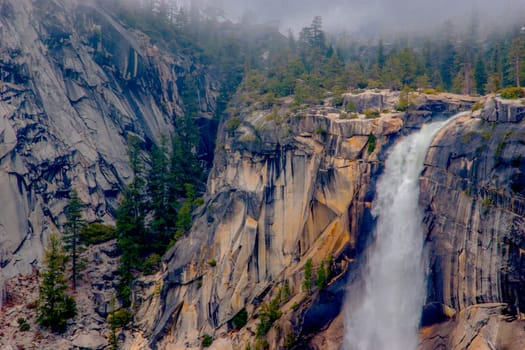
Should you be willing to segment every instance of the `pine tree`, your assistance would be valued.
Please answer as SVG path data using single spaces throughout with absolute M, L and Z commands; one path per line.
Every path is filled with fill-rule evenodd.
M 169 155 L 164 138 L 159 146 L 153 146 L 150 152 L 150 161 L 151 167 L 148 174 L 147 181 L 148 195 L 150 204 L 149 208 L 152 212 L 152 218 L 150 226 L 151 237 L 155 242 L 153 249 L 155 251 L 161 250 L 163 246 L 169 243 L 171 236 L 170 232 L 173 230 L 176 213 L 172 209 L 170 205 L 168 176 L 169 174 Z
M 325 263 L 326 262 L 322 261 L 317 271 L 317 279 L 316 284 L 319 290 L 323 289 L 326 285 L 326 274 Z
M 384 46 L 382 38 L 381 40 L 380 38 L 378 46 L 377 63 L 379 69 L 380 71 L 383 67 L 385 63 L 386 57 L 384 51 Z
M 485 65 L 481 56 L 479 56 L 475 67 L 474 76 L 474 77 L 476 88 L 477 93 L 481 95 L 485 94 L 485 89 L 488 79 L 485 67 Z
M 172 152 L 170 162 L 171 171 L 169 175 L 169 181 L 174 197 L 183 196 L 185 192 L 184 184 L 200 184 L 202 177 L 202 171 L 200 167 L 197 154 L 199 147 L 200 136 L 199 129 L 195 122 L 197 116 L 199 111 L 198 90 L 196 80 L 192 77 L 186 77 L 179 88 L 181 96 L 184 102 L 184 115 L 178 116 L 175 122 L 176 132 L 172 140 Z
M 302 284 L 302 290 L 310 294 L 313 280 L 313 265 L 312 260 L 310 257 L 306 262 L 304 268 L 304 276 Z
M 39 288 L 39 296 L 37 309 L 38 311 L 38 317 L 37 322 L 44 327 L 48 327 L 55 332 L 61 332 L 65 331 L 68 319 L 74 317 L 76 313 L 76 304 L 73 298 L 72 298 L 65 293 L 68 287 L 65 275 L 65 269 L 67 258 L 60 239 L 57 234 L 52 234 L 45 252 L 44 263 L 44 269 L 41 274 L 41 282 Z
M 65 213 L 67 220 L 64 225 L 65 229 L 63 237 L 65 244 L 65 248 L 69 253 L 69 255 L 72 261 L 72 272 L 71 277 L 73 290 L 75 290 L 77 285 L 78 271 L 78 256 L 82 247 L 81 236 L 81 232 L 86 223 L 82 218 L 82 203 L 78 196 L 77 190 L 73 190 L 71 193 L 71 197 L 65 209 Z
M 145 181 L 143 177 L 143 167 L 139 139 L 135 137 L 130 137 L 129 142 L 129 151 L 130 163 L 134 177 L 132 182 L 125 191 L 123 200 L 117 212 L 117 218 L 116 227 L 118 244 L 122 254 L 119 268 L 120 280 L 120 284 L 118 288 L 118 294 L 126 305 L 130 303 L 131 287 L 131 283 L 133 280 L 133 275 L 132 271 L 140 266 L 141 251 L 148 250 L 150 243 L 147 239 L 145 224 L 146 209 L 145 186 Z
M 517 87 L 521 87 L 522 71 L 521 66 L 525 56 L 525 40 L 523 36 L 525 34 L 519 35 L 519 34 L 513 39 L 509 53 L 510 56 L 508 61 L 512 62 L 512 68 L 515 85 Z

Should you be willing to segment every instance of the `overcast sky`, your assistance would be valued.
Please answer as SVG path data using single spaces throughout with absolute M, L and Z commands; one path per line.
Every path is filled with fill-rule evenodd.
M 239 18 L 244 12 L 249 11 L 260 20 L 274 20 L 279 22 L 282 29 L 303 27 L 309 24 L 314 15 L 319 15 L 323 17 L 324 27 L 328 29 L 344 29 L 350 32 L 364 32 L 379 29 L 378 32 L 410 31 L 428 28 L 434 29 L 440 26 L 449 19 L 459 26 L 461 22 L 469 23 L 473 13 L 477 13 L 480 20 L 480 28 L 501 24 L 505 25 L 511 21 L 523 21 L 525 26 L 525 0 L 208 0 L 208 3 L 217 4 L 223 3 L 229 18 Z

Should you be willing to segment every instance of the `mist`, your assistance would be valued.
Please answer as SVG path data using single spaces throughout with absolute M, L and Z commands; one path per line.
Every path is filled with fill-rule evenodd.
M 283 30 L 290 28 L 296 31 L 309 24 L 312 18 L 317 15 L 322 16 L 325 29 L 332 32 L 343 31 L 362 36 L 373 36 L 391 34 L 399 34 L 416 32 L 421 33 L 439 30 L 447 21 L 453 23 L 455 27 L 461 28 L 472 22 L 473 17 L 477 18 L 480 30 L 486 32 L 490 29 L 507 26 L 511 23 L 525 26 L 525 0 L 382 0 L 265 0 L 208 0 L 209 5 L 222 6 L 227 17 L 236 20 L 241 20 L 243 16 L 263 22 L 274 22 Z

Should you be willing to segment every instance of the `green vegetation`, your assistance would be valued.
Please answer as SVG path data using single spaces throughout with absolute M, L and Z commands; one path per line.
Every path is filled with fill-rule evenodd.
M 160 267 L 161 260 L 161 256 L 156 253 L 152 253 L 144 262 L 143 273 L 146 275 L 150 275 L 155 273 L 156 272 L 157 272 Z
M 316 135 L 320 135 L 323 139 L 324 138 L 328 135 L 328 131 L 320 127 L 315 130 Z
M 65 213 L 67 220 L 64 225 L 65 229 L 63 236 L 66 251 L 68 251 L 72 262 L 72 270 L 71 277 L 73 290 L 75 290 L 77 285 L 77 279 L 79 278 L 78 263 L 78 256 L 82 248 L 82 237 L 81 233 L 86 222 L 82 218 L 82 203 L 79 198 L 76 190 L 71 190 L 71 197 L 65 209 Z
M 380 112 L 376 110 L 368 109 L 364 110 L 365 118 L 370 119 L 375 119 L 380 117 Z
M 204 173 L 194 152 L 199 141 L 192 117 L 185 115 L 178 120 L 177 132 L 172 141 L 171 150 L 166 146 L 167 142 L 164 138 L 160 146 L 152 146 L 149 152 L 150 168 L 147 172 L 141 140 L 133 136 L 129 137 L 129 150 L 130 164 L 134 175 L 133 180 L 124 192 L 124 197 L 117 212 L 116 234 L 118 243 L 122 253 L 119 269 L 120 283 L 116 293 L 126 306 L 130 306 L 131 284 L 138 272 L 152 273 L 159 267 L 160 257 L 181 236 L 191 228 L 193 210 L 203 202 L 197 195 L 197 189 L 203 189 Z
M 316 285 L 319 290 L 323 289 L 326 285 L 327 281 L 327 278 L 325 266 L 325 262 L 323 261 L 322 261 L 317 271 L 317 276 Z
M 214 259 L 212 259 L 207 262 L 210 267 L 215 267 L 217 265 L 217 261 Z
M 115 227 L 110 225 L 106 225 L 99 222 L 93 222 L 95 223 L 86 224 L 82 229 L 80 233 L 81 241 L 84 244 L 98 244 L 106 242 L 116 237 L 115 234 Z
M 232 320 L 232 324 L 233 328 L 238 330 L 242 328 L 247 324 L 248 316 L 247 310 L 243 308 L 243 309 L 238 312 L 233 318 Z
M 376 147 L 376 139 L 375 135 L 371 134 L 369 134 L 368 139 L 367 153 L 369 154 L 373 153 Z
M 67 324 L 67 320 L 75 316 L 76 312 L 76 304 L 74 300 L 64 292 L 68 289 L 65 272 L 67 257 L 65 253 L 60 239 L 57 234 L 51 234 L 44 256 L 44 268 L 40 275 L 39 298 L 37 304 L 38 315 L 37 322 L 42 326 L 50 329 L 55 332 L 64 332 Z
M 163 253 L 192 227 L 192 212 L 201 202 L 198 197 L 203 190 L 206 173 L 198 162 L 204 160 L 201 153 L 201 136 L 196 120 L 202 113 L 204 87 L 199 67 L 207 66 L 218 78 L 220 88 L 214 121 L 224 120 L 223 129 L 232 135 L 243 123 L 241 110 L 246 107 L 271 109 L 286 100 L 293 101 L 293 110 L 305 109 L 309 103 L 321 103 L 328 97 L 332 97 L 332 104 L 342 112 L 341 119 L 357 118 L 355 101 L 343 99 L 343 91 L 371 88 L 387 88 L 402 91 L 396 110 L 403 111 L 410 109 L 410 91 L 421 91 L 431 94 L 441 91 L 475 94 L 500 91 L 502 98 L 520 98 L 523 94 L 521 87 L 525 81 L 525 55 L 518 27 L 477 41 L 476 28 L 466 33 L 455 33 L 450 26 L 440 35 L 415 38 L 391 38 L 386 46 L 382 40 L 365 42 L 345 36 L 329 38 L 322 29 L 322 17 L 316 17 L 296 37 L 291 33 L 285 39 L 276 28 L 219 21 L 164 2 L 160 11 L 153 11 L 153 2 L 110 0 L 108 5 L 125 25 L 141 30 L 151 37 L 152 44 L 176 54 L 187 54 L 195 58 L 191 72 L 183 72 L 173 88 L 181 98 L 183 112 L 172 116 L 176 131 L 172 138 L 152 146 L 150 141 L 130 136 L 130 161 L 134 176 L 118 209 L 116 229 L 90 224 L 81 230 L 82 240 L 89 244 L 116 237 L 122 253 L 118 294 L 126 306 L 130 304 L 131 284 L 137 274 L 154 272 Z M 311 258 L 305 266 L 302 289 L 310 295 L 314 282 L 320 289 L 329 281 L 328 263 L 321 264 L 315 279 Z M 367 154 L 375 152 L 377 141 L 375 135 L 368 135 Z M 379 118 L 380 110 L 365 110 L 365 118 Z M 99 44 L 104 40 L 104 33 L 97 31 L 94 43 Z M 318 127 L 315 134 L 325 137 L 328 131 Z M 482 136 L 486 142 L 493 132 L 485 132 Z M 235 99 L 226 116 L 225 112 L 235 93 Z M 209 266 L 215 266 L 216 261 L 210 259 Z
M 313 275 L 313 263 L 311 258 L 308 258 L 305 264 L 304 269 L 304 276 L 303 281 L 301 286 L 303 291 L 308 293 L 309 294 L 310 294 L 312 289 Z
M 286 334 L 284 342 L 284 346 L 286 350 L 289 350 L 293 348 L 297 343 L 297 339 L 293 333 L 291 332 L 290 332 Z
M 503 89 L 502 89 L 498 92 L 501 97 L 505 99 L 517 99 L 525 97 L 525 93 L 522 87 L 508 87 Z
M 396 111 L 400 112 L 404 112 L 408 110 L 411 105 L 409 97 L 410 95 L 410 88 L 406 87 L 401 91 L 398 103 L 395 107 Z
M 271 328 L 275 321 L 281 317 L 282 313 L 279 309 L 280 303 L 281 301 L 279 295 L 273 299 L 268 303 L 262 305 L 259 311 L 259 318 L 260 322 L 257 326 L 257 330 L 256 334 L 258 338 L 262 338 Z
M 290 298 L 292 294 L 289 283 L 287 282 L 285 282 L 281 288 L 279 290 L 279 295 L 282 302 L 287 302 Z
M 256 350 L 269 350 L 270 348 L 270 346 L 269 342 L 265 339 L 257 339 L 254 348 Z
M 481 204 L 483 212 L 484 213 L 488 212 L 490 208 L 491 208 L 494 206 L 494 202 L 493 198 L 489 195 L 486 196 L 486 197 L 482 199 Z
M 208 347 L 212 345 L 213 341 L 213 339 L 211 335 L 207 334 L 205 334 L 202 339 L 201 344 L 202 347 Z
M 114 329 L 125 327 L 132 319 L 132 315 L 129 311 L 124 308 L 122 308 L 112 312 L 108 317 L 108 324 L 109 322 L 111 329 L 116 328 Z
M 117 329 L 120 325 L 121 327 L 121 322 L 117 322 L 117 319 L 115 318 L 116 298 L 112 296 L 110 304 L 110 312 L 107 319 L 108 323 L 110 327 L 110 332 L 108 337 L 109 343 L 109 349 L 112 350 L 117 350 L 118 348 L 118 344 Z
M 294 96 L 294 104 L 316 103 L 327 94 L 334 94 L 332 105 L 338 108 L 343 107 L 342 91 L 381 88 L 407 91 L 416 90 L 429 94 L 446 91 L 471 95 L 495 92 L 505 87 L 522 86 L 525 82 L 525 49 L 518 25 L 503 33 L 495 33 L 480 40 L 477 26 L 459 34 L 450 27 L 445 28 L 442 35 L 431 35 L 414 39 L 402 38 L 390 39 L 387 48 L 381 39 L 376 42 L 365 42 L 345 37 L 332 38 L 323 33 L 321 17 L 315 17 L 310 26 L 303 28 L 297 39 L 290 33 L 288 37 L 288 47 L 279 51 L 272 51 L 264 67 L 247 71 L 241 89 L 245 95 L 262 96 L 271 91 L 275 97 Z M 404 94 L 396 108 L 400 111 L 406 111 L 411 106 Z M 516 92 L 521 89 L 515 89 L 512 98 L 517 98 Z
M 346 111 L 349 112 L 355 112 L 357 111 L 357 107 L 354 101 L 353 100 L 349 100 L 346 105 L 345 108 Z
M 116 302 L 115 298 L 112 298 L 111 303 L 111 311 L 108 316 L 107 320 L 110 327 L 109 341 L 111 350 L 118 350 L 118 341 L 117 330 L 125 327 L 131 322 L 133 317 L 131 313 L 127 309 L 123 308 L 115 310 L 115 306 Z
M 344 103 L 344 97 L 341 95 L 337 96 L 332 99 L 332 106 L 337 107 L 342 107 Z
M 235 117 L 231 117 L 226 123 L 226 129 L 229 134 L 232 135 L 239 126 L 240 126 L 241 122 L 240 118 L 233 116 Z
M 479 102 L 477 102 L 472 106 L 471 111 L 475 111 L 480 110 L 483 108 L 483 104 L 482 103 L 478 101 Z
M 19 330 L 23 332 L 28 331 L 30 330 L 30 326 L 25 319 L 26 318 L 20 317 L 17 320 L 17 322 L 19 326 Z

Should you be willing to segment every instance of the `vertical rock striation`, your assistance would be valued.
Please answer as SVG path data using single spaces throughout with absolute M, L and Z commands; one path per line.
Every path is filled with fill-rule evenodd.
M 426 245 L 429 263 L 428 290 L 428 312 L 423 322 L 429 324 L 444 318 L 429 310 L 437 304 L 443 305 L 438 309 L 461 312 L 458 317 L 466 317 L 464 311 L 477 304 L 492 303 L 505 303 L 509 305 L 503 311 L 512 316 L 519 316 L 525 308 L 525 266 L 523 262 L 525 251 L 525 163 L 523 156 L 525 149 L 525 126 L 523 119 L 525 108 L 521 102 L 513 102 L 491 97 L 482 111 L 457 119 L 438 134 L 427 156 L 425 169 L 421 182 L 420 202 L 425 211 Z M 453 337 L 443 342 L 452 348 Z
M 374 221 L 370 212 L 377 176 L 382 170 L 386 152 L 407 126 L 415 128 L 439 114 L 449 115 L 473 103 L 444 98 L 421 97 L 421 103 L 410 113 L 387 113 L 376 119 L 343 119 L 337 109 L 319 106 L 294 113 L 284 101 L 276 111 L 251 108 L 240 109 L 239 126 L 234 128 L 226 120 L 219 135 L 213 169 L 208 180 L 207 201 L 196 216 L 196 221 L 188 235 L 177 242 L 165 258 L 164 278 L 160 294 L 145 297 L 137 318 L 151 347 L 159 349 L 188 349 L 200 347 L 200 336 L 210 334 L 228 349 L 243 348 L 254 341 L 260 307 L 276 296 L 280 288 L 288 283 L 292 293 L 291 299 L 279 305 L 283 313 L 278 326 L 271 329 L 267 336 L 271 348 L 283 347 L 287 336 L 299 342 L 299 348 L 315 347 L 326 342 L 321 335 L 308 345 L 310 337 L 324 330 L 341 313 L 345 285 L 369 240 Z M 312 258 L 315 271 L 328 256 L 333 256 L 335 277 L 326 289 L 308 298 L 301 290 L 306 260 Z M 344 96 L 353 100 L 358 109 L 370 108 L 373 101 L 380 101 L 381 108 L 392 110 L 397 99 L 391 92 Z M 241 309 L 246 309 L 250 322 L 239 332 L 233 332 L 232 319 Z M 436 113 L 426 107 L 426 103 L 439 103 L 445 108 Z
M 202 88 L 202 114 L 213 114 L 217 85 L 203 68 L 190 57 L 168 54 L 151 43 L 149 38 L 140 32 L 128 30 L 103 7 L 103 2 L 67 0 L 55 1 L 6 0 L 0 2 L 0 130 L 0 195 L 4 204 L 0 214 L 0 248 L 4 251 L 2 265 L 7 265 L 4 271 L 6 277 L 31 272 L 31 266 L 40 260 L 44 244 L 50 232 L 57 229 L 63 221 L 63 210 L 70 188 L 76 188 L 83 202 L 89 204 L 86 214 L 89 220 L 100 219 L 111 223 L 118 200 L 118 195 L 131 176 L 127 154 L 127 135 L 136 134 L 146 142 L 155 142 L 160 135 L 172 132 L 173 119 L 181 113 L 181 101 L 177 91 L 177 80 L 188 73 L 198 75 Z

